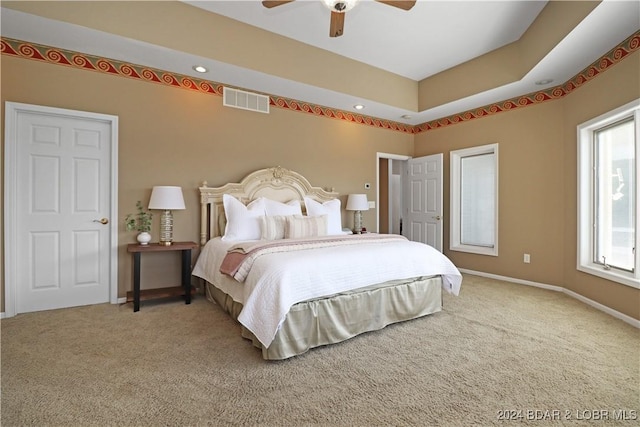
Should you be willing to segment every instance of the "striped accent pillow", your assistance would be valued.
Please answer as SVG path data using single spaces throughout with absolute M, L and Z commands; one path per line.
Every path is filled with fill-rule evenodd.
M 276 240 L 285 238 L 285 231 L 287 220 L 287 216 L 281 215 L 274 215 L 270 216 L 265 216 L 261 217 L 261 240 Z
M 328 221 L 327 215 L 317 216 L 312 217 L 295 215 L 286 217 L 286 221 L 285 238 L 293 239 L 297 238 L 318 237 L 327 235 Z

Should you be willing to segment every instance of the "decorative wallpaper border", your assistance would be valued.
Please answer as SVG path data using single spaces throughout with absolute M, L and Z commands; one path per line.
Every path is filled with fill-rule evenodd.
M 528 94 L 424 123 L 415 126 L 358 114 L 287 98 L 266 94 L 270 99 L 271 106 L 378 128 L 413 134 L 429 131 L 480 118 L 561 98 L 572 92 L 622 60 L 640 48 L 640 30 L 565 83 L 545 90 Z M 0 54 L 45 62 L 90 71 L 94 71 L 184 89 L 222 96 L 224 84 L 120 61 L 8 38 L 0 38 Z
M 353 113 L 348 111 L 340 110 L 296 100 L 270 95 L 271 105 L 281 108 L 302 112 L 313 114 L 319 116 L 348 121 L 354 123 L 366 125 L 374 127 L 415 134 L 415 126 L 388 120 Z

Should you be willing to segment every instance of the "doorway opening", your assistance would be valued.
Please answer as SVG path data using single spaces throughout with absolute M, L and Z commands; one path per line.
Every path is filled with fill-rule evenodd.
M 394 234 L 400 234 L 411 240 L 427 244 L 442 252 L 443 217 L 442 208 L 443 187 L 443 153 L 414 158 L 384 153 L 377 153 L 377 198 L 378 202 L 377 219 L 377 229 L 379 233 Z
M 404 201 L 402 178 L 405 172 L 407 162 L 412 157 L 408 156 L 385 153 L 377 153 L 377 198 L 378 202 L 377 219 L 376 225 L 379 233 L 390 234 L 402 234 L 402 221 L 403 199 Z

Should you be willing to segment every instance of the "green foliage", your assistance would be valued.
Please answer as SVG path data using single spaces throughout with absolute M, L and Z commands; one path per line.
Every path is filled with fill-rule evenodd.
M 135 214 L 128 214 L 125 219 L 125 227 L 127 231 L 135 230 L 139 232 L 149 232 L 151 229 L 152 217 L 152 213 L 145 211 L 141 201 L 137 201 L 136 206 L 138 213 L 134 215 Z

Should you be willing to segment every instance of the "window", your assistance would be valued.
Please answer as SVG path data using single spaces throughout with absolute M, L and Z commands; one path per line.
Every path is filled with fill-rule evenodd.
M 451 223 L 450 250 L 497 256 L 498 252 L 498 144 L 493 144 L 466 149 L 451 151 Z
M 637 172 L 640 134 L 640 99 L 578 126 L 578 258 L 577 269 L 582 271 L 640 289 L 639 258 L 637 251 L 639 236 Z

